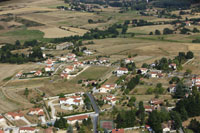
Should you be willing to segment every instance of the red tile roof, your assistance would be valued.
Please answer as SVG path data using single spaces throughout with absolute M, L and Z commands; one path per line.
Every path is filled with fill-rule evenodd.
M 124 129 L 112 129 L 112 133 L 124 133 L 125 132 Z
M 67 118 L 67 120 L 72 121 L 77 120 L 81 120 L 89 118 L 88 117 L 88 115 L 81 115 L 83 116 L 78 116 Z
M 35 128 L 29 127 L 20 127 L 19 131 L 20 130 L 33 131 L 35 130 Z

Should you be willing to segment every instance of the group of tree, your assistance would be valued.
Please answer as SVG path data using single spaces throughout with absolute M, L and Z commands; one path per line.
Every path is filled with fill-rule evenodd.
M 132 78 L 130 78 L 132 79 L 128 82 L 127 87 L 125 90 L 126 95 L 127 94 L 132 90 L 139 84 L 140 80 L 140 76 L 138 75 Z

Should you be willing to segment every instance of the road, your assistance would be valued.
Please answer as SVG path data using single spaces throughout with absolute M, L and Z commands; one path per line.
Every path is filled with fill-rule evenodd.
M 100 110 L 99 109 L 92 94 L 91 95 L 88 91 L 86 94 L 89 98 L 92 104 L 93 108 L 95 112 L 95 114 L 93 116 L 93 133 L 97 133 L 98 131 L 97 130 L 98 118 Z

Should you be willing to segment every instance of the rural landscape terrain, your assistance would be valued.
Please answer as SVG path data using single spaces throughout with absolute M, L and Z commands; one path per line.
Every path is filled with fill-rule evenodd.
M 98 133 L 186 133 L 200 133 L 200 1 L 196 0 L 78 0 L 0 0 L 0 133 Z

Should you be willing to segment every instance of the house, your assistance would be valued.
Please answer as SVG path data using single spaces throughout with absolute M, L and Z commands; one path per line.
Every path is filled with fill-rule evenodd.
M 115 84 L 105 84 L 107 85 L 102 85 L 100 89 L 99 87 L 99 92 L 102 93 L 107 93 L 116 88 L 117 85 Z
M 106 58 L 101 58 L 98 60 L 100 64 L 105 64 L 111 62 Z
M 117 71 L 117 76 L 121 76 L 128 73 L 128 69 L 126 68 L 120 67 Z
M 145 108 L 145 112 L 152 112 L 154 109 L 154 107 L 149 105 L 145 105 L 144 108 Z
M 67 61 L 68 58 L 66 57 L 60 57 L 59 60 L 65 62 L 63 61 Z
M 170 119 L 170 121 L 163 123 L 162 124 L 163 133 L 167 133 L 171 131 L 172 125 L 172 121 Z
M 74 62 L 73 65 L 74 63 L 74 67 L 83 67 L 85 65 L 81 62 Z
M 65 73 L 69 73 L 74 71 L 74 66 L 67 66 L 64 71 Z
M 67 56 L 67 58 L 76 58 L 76 55 L 72 53 L 68 53 Z
M 0 133 L 4 133 L 4 131 L 2 130 L 0 130 Z
M 5 115 L 12 120 L 21 120 L 19 119 L 24 118 L 24 115 L 22 113 L 14 112 L 9 112 Z
M 168 89 L 168 92 L 171 93 L 175 93 L 176 91 L 176 84 L 171 84 Z
M 124 129 L 112 129 L 112 133 L 125 133 Z
M 175 63 L 171 63 L 170 65 L 169 63 L 169 68 L 173 69 L 174 70 L 178 69 L 177 68 L 177 65 Z
M 44 113 L 43 109 L 39 108 L 32 108 L 30 109 L 28 114 L 31 115 L 43 116 L 44 114 Z
M 89 85 L 93 85 L 91 86 L 96 85 L 99 83 L 95 80 L 84 80 L 83 83 L 85 86 Z
M 69 79 L 70 78 L 68 74 L 66 73 L 61 73 L 60 77 L 61 75 L 61 78 L 65 79 Z
M 139 69 L 138 69 L 137 73 L 144 74 L 142 75 L 147 74 L 148 70 L 147 68 L 141 68 Z
M 199 86 L 200 84 L 200 77 L 198 75 L 197 77 L 193 77 L 192 80 L 192 86 Z
M 68 118 L 67 117 L 67 122 L 72 125 L 76 123 L 78 120 L 78 123 L 82 123 L 82 122 L 85 118 L 87 120 L 88 119 L 88 115 L 78 115 L 80 116 L 76 116 Z
M 35 72 L 34 75 L 35 76 L 42 76 L 42 71 L 39 70 Z
M 154 99 L 150 101 L 150 104 L 155 108 L 153 109 L 158 109 L 163 103 L 163 101 L 162 100 Z
M 85 104 L 84 103 L 82 97 L 78 96 L 68 96 L 70 97 L 60 98 L 59 101 L 60 104 L 73 105 L 77 105 L 77 106 Z
M 149 76 L 152 78 L 160 78 L 164 76 L 165 75 L 161 72 L 163 71 L 157 70 L 152 70 L 149 72 Z
M 50 72 L 54 71 L 54 67 L 50 66 L 46 66 L 45 69 L 46 72 Z
M 23 73 L 20 72 L 16 74 L 16 77 L 20 78 L 21 76 L 22 78 Z
M 191 23 L 188 21 L 185 22 L 186 26 L 191 26 Z
M 84 50 L 83 53 L 85 53 L 87 55 L 92 55 L 94 53 L 88 50 Z
M 128 58 L 124 59 L 125 64 L 133 63 L 134 62 L 133 58 Z
M 68 58 L 67 61 L 67 62 L 71 62 L 78 61 L 77 58 L 71 57 L 72 58 Z
M 117 101 L 118 100 L 114 97 L 116 96 L 107 96 L 103 98 L 104 102 L 107 103 L 111 105 L 115 105 Z
M 19 133 L 36 133 L 38 131 L 34 128 L 30 127 L 20 127 L 19 129 Z
M 0 115 L 0 122 L 5 122 L 6 121 L 4 117 Z
M 49 66 L 53 66 L 54 64 L 52 60 L 53 59 L 47 59 L 45 62 L 46 65 Z
M 56 45 L 56 50 L 62 50 L 66 49 L 71 46 L 73 46 L 73 43 L 69 42 L 66 42 Z

